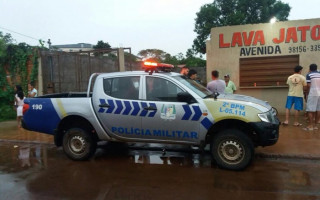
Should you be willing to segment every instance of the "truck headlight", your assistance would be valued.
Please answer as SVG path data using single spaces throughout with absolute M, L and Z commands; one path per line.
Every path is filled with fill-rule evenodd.
M 273 121 L 273 114 L 272 110 L 270 110 L 264 113 L 259 113 L 258 116 L 261 120 L 261 121 L 269 123 L 272 123 Z
M 273 116 L 277 116 L 278 114 L 278 112 L 276 108 L 272 107 L 271 111 Z

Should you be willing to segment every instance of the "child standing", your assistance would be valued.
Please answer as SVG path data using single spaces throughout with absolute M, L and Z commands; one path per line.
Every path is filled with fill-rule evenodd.
M 16 90 L 15 99 L 15 103 L 17 114 L 17 118 L 18 128 L 21 128 L 21 121 L 23 114 L 24 97 L 24 94 L 20 85 L 16 85 L 15 90 Z

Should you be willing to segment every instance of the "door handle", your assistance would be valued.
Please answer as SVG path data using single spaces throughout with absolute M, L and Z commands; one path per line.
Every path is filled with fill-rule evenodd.
M 144 107 L 144 110 L 152 111 L 156 111 L 158 109 L 153 107 L 149 106 L 151 107 Z
M 107 108 L 111 107 L 109 104 L 105 103 L 104 104 L 100 104 L 99 107 L 107 107 Z

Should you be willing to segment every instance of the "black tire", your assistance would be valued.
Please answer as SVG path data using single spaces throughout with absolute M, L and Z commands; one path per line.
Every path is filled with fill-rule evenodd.
M 218 166 L 225 169 L 232 170 L 242 170 L 246 168 L 251 162 L 253 158 L 254 154 L 254 146 L 252 140 L 245 134 L 241 131 L 236 129 L 228 129 L 220 132 L 214 136 L 211 145 L 211 153 Z
M 93 136 L 90 132 L 83 128 L 71 128 L 67 130 L 68 131 L 64 134 L 63 141 L 63 149 L 65 153 L 70 159 L 80 161 L 87 160 L 92 157 L 96 150 L 97 144 L 97 143 Z

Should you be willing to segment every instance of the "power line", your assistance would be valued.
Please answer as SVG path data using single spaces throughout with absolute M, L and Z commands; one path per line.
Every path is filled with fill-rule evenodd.
M 4 28 L 0 26 L 0 30 L 1 29 L 14 33 L 18 34 L 22 36 L 30 38 L 31 39 L 35 39 L 33 40 L 39 41 L 40 39 L 35 38 L 21 33 L 8 29 Z

